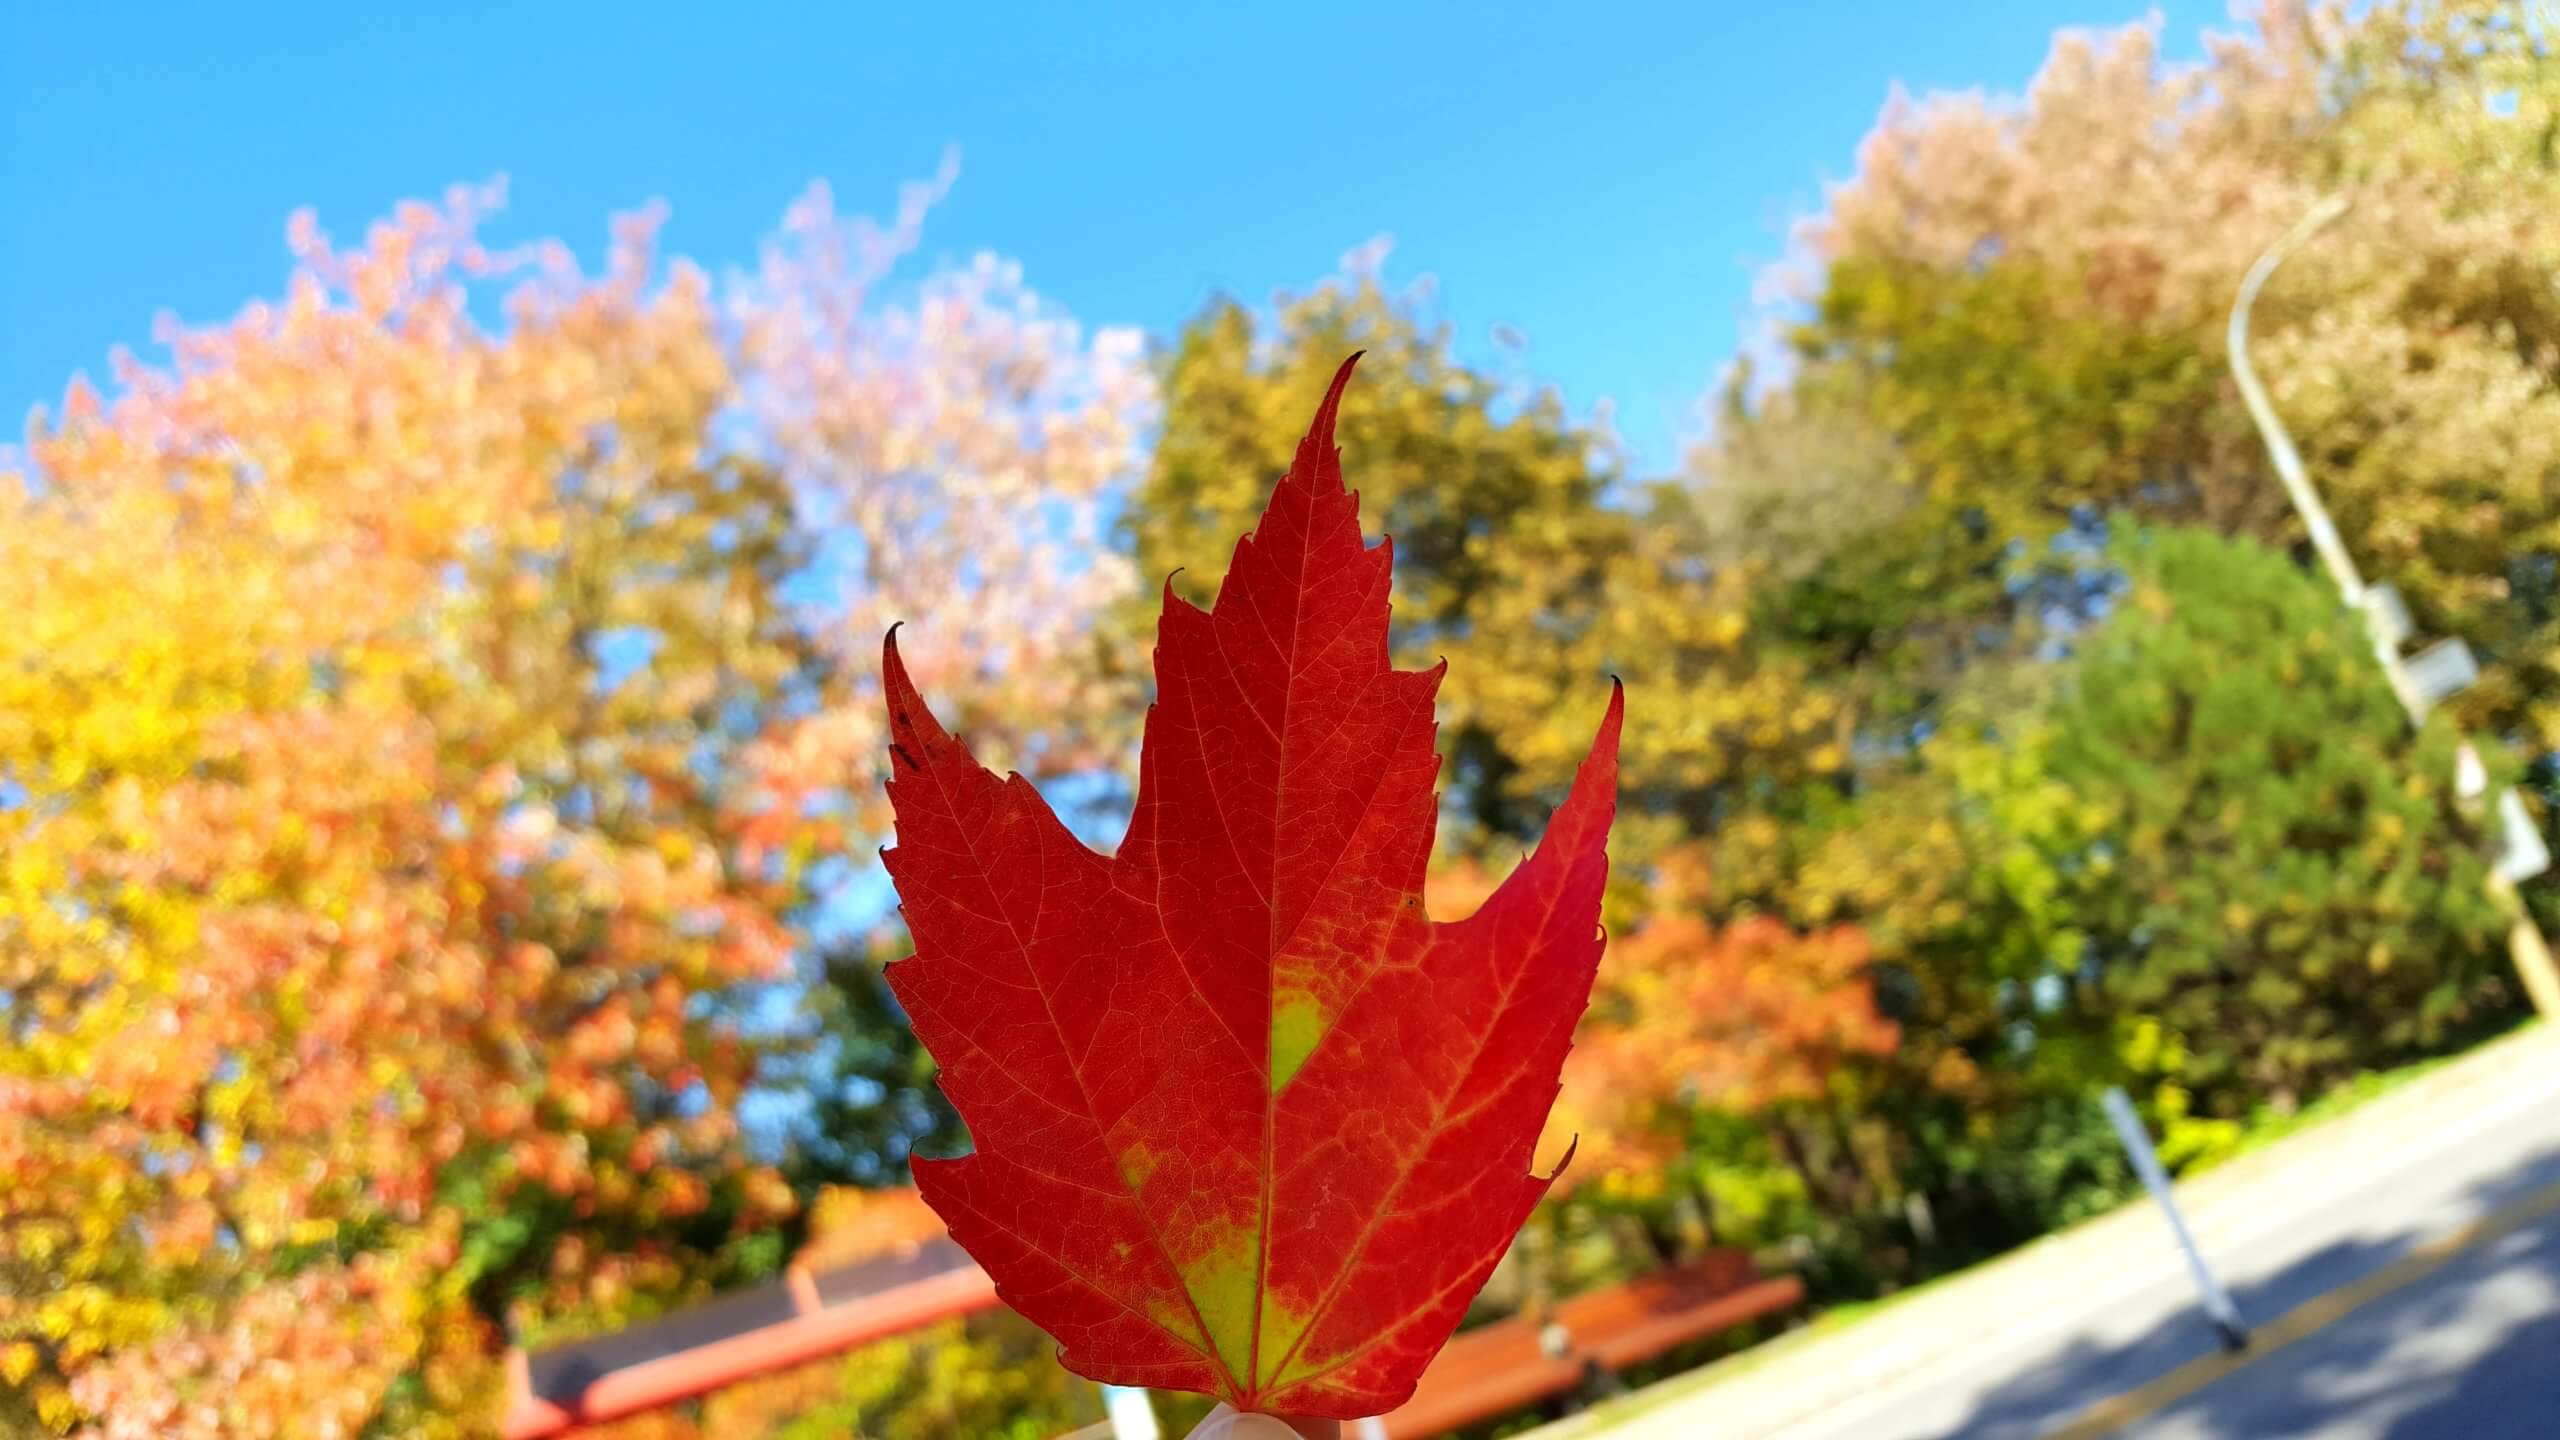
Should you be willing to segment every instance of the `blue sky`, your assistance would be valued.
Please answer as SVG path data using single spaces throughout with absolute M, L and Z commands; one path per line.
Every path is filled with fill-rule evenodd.
M 667 245 L 716 269 L 745 263 L 794 193 L 823 176 L 843 209 L 881 214 L 953 144 L 964 156 L 960 184 L 928 224 L 926 260 L 992 249 L 1023 261 L 1029 282 L 1086 321 L 1172 330 L 1212 292 L 1258 301 L 1326 275 L 1344 251 L 1384 231 L 1397 237 L 1390 279 L 1432 274 L 1466 352 L 1482 354 L 1497 323 L 1527 336 L 1529 372 L 1558 386 L 1578 414 L 1607 395 L 1638 458 L 1664 464 L 1748 321 L 1752 271 L 1781 252 L 1787 224 L 1845 172 L 1888 87 L 2018 89 L 2059 26 L 2135 20 L 2131 0 L 1702 4 L 1221 7 L 1188 4 L 941 6 L 601 6 L 58 5 L 16 8 L 0 51 L 0 439 L 78 369 L 102 378 L 110 344 L 146 345 L 155 311 L 212 322 L 281 287 L 285 215 L 304 204 L 349 239 L 396 201 L 504 172 L 512 196 L 492 238 L 556 235 L 594 256 L 609 213 L 661 197 L 674 207 Z M 2189 54 L 2221 4 L 2165 5 L 2170 53 Z

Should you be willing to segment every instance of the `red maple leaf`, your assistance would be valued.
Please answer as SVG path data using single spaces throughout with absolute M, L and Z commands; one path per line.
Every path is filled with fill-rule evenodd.
M 887 972 L 976 1143 L 971 1156 L 914 1163 L 920 1190 L 1012 1306 L 1057 1338 L 1069 1368 L 1102 1382 L 1213 1393 L 1241 1409 L 1341 1419 L 1382 1413 L 1403 1402 L 1551 1180 L 1531 1173 L 1532 1153 L 1597 966 L 1622 697 L 1614 692 L 1594 746 L 1536 853 L 1468 920 L 1433 923 L 1420 901 L 1436 813 L 1433 701 L 1441 671 L 1395 671 L 1387 652 L 1391 546 L 1365 547 L 1332 437 L 1346 361 L 1255 532 L 1241 540 L 1212 611 L 1165 593 L 1134 819 L 1116 855 L 1097 855 L 1071 836 L 1027 780 L 990 774 L 931 715 L 886 641 L 897 846 L 886 855 L 918 952 Z

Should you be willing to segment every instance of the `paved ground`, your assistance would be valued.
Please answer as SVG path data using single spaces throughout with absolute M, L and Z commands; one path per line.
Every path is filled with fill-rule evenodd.
M 2468 1248 L 2436 1272 L 2368 1302 L 2295 1344 L 2223 1376 L 2117 1432 L 2130 1440 L 2238 1440 L 2242 1437 L 2316 1437 L 2321 1440 L 2545 1440 L 2560 1434 L 2560 1210 L 2550 1210 L 2513 1231 Z
M 1715 1384 L 1678 1379 L 1637 1400 L 1539 1434 L 1628 1440 L 2025 1440 L 2118 1434 L 2143 1440 L 2244 1440 L 2560 1436 L 2560 1207 L 2560 1038 L 2546 1028 L 2502 1043 L 2343 1118 L 2181 1187 L 2182 1202 L 2214 1266 L 2266 1343 L 2235 1369 L 2220 1362 L 2165 1227 L 2147 1203 L 2090 1223 L 1838 1333 L 1798 1343 Z

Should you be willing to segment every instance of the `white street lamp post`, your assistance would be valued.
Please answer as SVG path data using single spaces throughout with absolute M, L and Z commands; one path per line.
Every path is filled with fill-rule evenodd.
M 2409 631 L 2407 613 L 2389 585 L 2368 587 L 2307 476 L 2299 454 L 2256 375 L 2248 353 L 2248 318 L 2254 302 L 2269 277 L 2292 251 L 2345 214 L 2350 202 L 2335 195 L 2318 204 L 2255 261 L 2240 285 L 2228 324 L 2228 348 L 2234 377 L 2281 480 L 2323 562 L 2350 607 L 2363 615 L 2388 680 L 2415 727 L 2433 704 L 2466 684 L 2477 669 L 2460 641 L 2442 642 L 2419 657 L 2424 674 L 2413 674 L 2398 652 Z M 2511 919 L 2510 947 L 2520 978 L 2538 1013 L 2560 1019 L 2560 978 L 2547 945 L 2515 890 L 2515 884 L 2549 865 L 2549 853 L 2522 808 L 2521 799 L 2510 790 L 2497 801 L 2505 850 L 2491 877 L 2491 891 Z M 2477 756 L 2465 740 L 2457 787 L 2469 798 L 2485 778 Z

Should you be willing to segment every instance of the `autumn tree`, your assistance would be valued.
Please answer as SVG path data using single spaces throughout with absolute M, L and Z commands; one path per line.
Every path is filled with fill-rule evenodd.
M 1127 521 L 1141 575 L 1205 597 L 1274 476 L 1287 466 L 1296 430 L 1345 354 L 1363 349 L 1362 381 L 1344 402 L 1339 432 L 1366 515 L 1396 546 L 1394 644 L 1401 664 L 1450 663 L 1439 705 L 1462 849 L 1526 838 L 1582 753 L 1581 715 L 1557 701 L 1618 675 L 1645 702 L 1630 707 L 1623 754 L 1628 800 L 1618 851 L 1638 860 L 1760 791 L 1784 790 L 1838 771 L 1846 762 L 1839 709 L 1805 687 L 1800 669 L 1754 645 L 1745 587 L 1704 563 L 1682 498 L 1622 484 L 1605 434 L 1570 422 L 1551 393 L 1528 393 L 1460 360 L 1425 288 L 1389 291 L 1371 259 L 1260 316 L 1231 301 L 1216 302 L 1184 328 L 1165 365 L 1163 430 Z
M 1804 1113 L 1824 1115 L 1846 1096 L 1834 1090 L 1847 1060 L 1889 1054 L 1898 1043 L 1897 1027 L 1876 1009 L 1867 939 L 1849 925 L 1804 932 L 1769 914 L 1747 915 L 1720 925 L 1705 918 L 1712 899 L 1706 864 L 1696 849 L 1667 853 L 1650 888 L 1648 914 L 1618 939 L 1566 1070 L 1565 1089 L 1549 1130 L 1581 1137 L 1571 1183 L 1619 1196 L 1688 1195 L 1715 1233 L 1715 1137 L 1701 1134 L 1700 1117 L 1746 1117 L 1775 1158 L 1795 1169 L 1809 1192 L 1827 1189 L 1831 1177 L 1815 1171 Z
M 1785 911 L 1801 926 L 1856 924 L 1871 940 L 1876 1003 L 1900 1030 L 1896 1049 L 1851 1063 L 1861 1111 L 1888 1124 L 1894 1180 L 1928 1197 L 1939 1252 L 1950 1261 L 1996 1250 L 2110 1205 L 2131 1182 L 2088 1097 L 2102 1084 L 2128 1084 L 2152 1110 L 2174 1164 L 2223 1153 L 2258 1109 L 2298 1104 L 2362 1070 L 2396 1065 L 2507 1021 L 2517 1005 L 2504 980 L 2478 810 L 2454 794 L 2453 734 L 2441 719 L 2413 738 L 2354 615 L 2285 555 L 2197 529 L 2125 527 L 2086 566 L 2124 579 L 2103 620 L 2045 636 L 2048 654 L 1978 668 L 1938 712 L 1926 743 L 1866 767 L 1854 801 L 1786 837 Z
M 2206 1113 L 2233 1118 L 2261 1099 L 2285 1106 L 2364 1070 L 2424 1055 L 2466 1024 L 2513 1010 L 2500 959 L 2501 916 L 2485 892 L 2488 839 L 2456 795 L 2455 733 L 2439 718 L 2413 739 L 2354 618 L 2316 578 L 2252 543 L 2171 529 L 2125 537 L 2118 556 L 2135 583 L 2120 613 L 2082 645 L 2049 723 L 2048 774 L 2092 812 L 2083 844 L 2063 858 L 2090 949 L 2059 982 L 2096 984 L 2115 1017 L 2152 1017 L 2191 1057 L 2171 1079 Z
M 736 1146 L 731 1108 L 752 1071 L 740 1034 L 696 1005 L 779 974 L 786 954 L 773 879 L 734 869 L 725 853 L 749 806 L 738 789 L 688 766 L 690 742 L 753 726 L 798 661 L 772 592 L 792 557 L 772 544 L 770 479 L 710 455 L 702 437 L 727 381 L 698 278 L 657 279 L 641 229 L 625 229 L 600 280 L 553 266 L 519 291 L 504 341 L 471 325 L 458 275 L 486 259 L 471 242 L 472 196 L 410 209 L 348 254 L 299 221 L 291 293 L 218 331 L 172 336 L 172 368 L 126 367 L 111 406 L 77 387 L 13 488 L 8 580 L 25 621 L 10 633 L 7 767 L 23 795 L 9 810 L 7 1222 L 0 1235 L 22 1394 L 58 1429 L 92 1416 L 102 1434 L 324 1434 L 399 1412 L 423 1432 L 474 1403 L 494 1326 L 525 1292 L 588 1296 L 651 1283 L 790 1201 Z M 658 636 L 643 677 L 617 677 L 611 633 L 626 625 Z M 745 543 L 727 555 L 704 542 L 725 526 Z
M 813 538 L 814 556 L 794 585 L 827 679 L 747 753 L 775 823 L 795 834 L 829 903 L 807 926 L 815 984 L 803 1008 L 811 1044 L 775 1080 L 790 1095 L 803 1175 L 864 1185 L 899 1181 L 910 1149 L 957 1139 L 958 1125 L 929 1083 L 930 1067 L 881 979 L 881 963 L 903 943 L 881 890 L 862 889 L 887 830 L 886 747 L 875 683 L 879 635 L 901 622 L 932 643 L 919 649 L 917 684 L 956 715 L 989 761 L 1044 778 L 1083 772 L 1132 740 L 1133 682 L 1101 648 L 1095 621 L 1133 593 L 1131 566 L 1101 539 L 1101 517 L 1125 501 L 1156 395 L 1137 332 L 1112 328 L 1090 333 L 1026 285 L 1018 265 L 988 254 L 924 277 L 912 304 L 881 305 L 875 295 L 919 242 L 927 213 L 955 178 L 949 163 L 933 182 L 908 186 L 890 223 L 837 214 L 826 186 L 814 186 L 788 209 L 755 274 L 727 294 L 744 448 L 767 459 L 792 498 L 794 525 Z
M 2547 749 L 2553 734 L 2551 432 L 2557 315 L 2549 293 L 2556 163 L 2542 137 L 2556 101 L 2547 33 L 2520 4 L 2302 5 L 2276 0 L 2241 34 L 2211 37 L 2200 63 L 2163 63 L 2156 27 L 2064 35 L 2022 99 L 1896 96 L 1861 149 L 1856 173 L 1808 224 L 1779 326 L 1790 369 L 1781 391 L 1843 395 L 1893 442 L 1871 485 L 1879 511 L 1934 501 L 1945 522 L 1978 527 L 1991 545 L 2040 543 L 2081 508 L 2125 508 L 2286 544 L 2300 537 L 2229 381 L 2222 327 L 2241 277 L 2256 255 L 2326 195 L 2352 202 L 2347 219 L 2291 260 L 2256 310 L 2254 355 L 2348 540 L 2370 574 L 2399 584 L 2426 629 L 2468 638 L 2489 673 L 2459 704 L 2466 719 Z M 1700 471 L 1746 488 L 1785 484 L 1709 450 Z
M 926 277 L 912 305 L 884 306 L 873 295 L 919 240 L 925 213 L 954 177 L 949 167 L 934 184 L 910 186 L 891 225 L 837 215 L 825 186 L 815 186 L 789 209 L 756 274 L 730 293 L 745 436 L 739 447 L 769 459 L 794 497 L 798 521 L 822 542 L 819 562 L 804 579 L 823 643 L 858 687 L 874 688 L 879 635 L 899 622 L 934 640 L 915 677 L 926 693 L 949 701 L 990 762 L 1045 776 L 1081 768 L 1126 741 L 1126 696 L 1099 662 L 1091 619 L 1134 593 L 1132 567 L 1104 541 L 1102 518 L 1125 503 L 1157 393 L 1138 332 L 1114 327 L 1091 334 L 1025 284 L 1019 266 L 990 254 Z M 757 754 L 768 783 L 850 804 L 863 837 L 885 830 L 885 747 L 877 705 L 841 704 L 817 709 L 778 746 Z
M 2205 705 L 2204 679 L 2134 655 L 2129 624 L 2107 620 L 2085 660 L 2059 660 L 2120 597 L 2132 551 L 2090 551 L 2098 530 L 2181 524 L 2296 547 L 2299 529 L 2230 382 L 2223 326 L 2242 275 L 2265 246 L 2328 195 L 2351 201 L 2348 217 L 2294 255 L 2255 309 L 2253 355 L 2366 575 L 2399 585 L 2424 632 L 2467 638 L 2487 673 L 2451 710 L 2534 753 L 2549 749 L 2548 430 L 2552 369 L 2548 35 L 2519 5 L 2269 3 L 2191 64 L 2163 61 L 2156 26 L 2064 34 L 2023 96 L 1895 96 L 1778 280 L 1770 361 L 1738 379 L 1686 478 L 1721 563 L 1757 567 L 1756 628 L 1795 646 L 1859 717 L 1852 800 L 1779 829 L 1719 838 L 1718 879 L 1804 925 L 1855 920 L 1875 943 L 1879 996 L 1905 1037 L 1892 1063 L 1912 1174 L 2037 1192 L 2002 1212 L 2059 1219 L 2105 1191 L 2088 1165 L 2068 1184 L 2009 1185 L 2017 1156 L 2085 1153 L 2074 1086 L 2108 1073 L 2181 1071 L 2199 1125 L 2446 1042 L 2463 1017 L 2501 1012 L 2473 970 L 2479 900 L 2432 867 L 2477 867 L 2462 816 L 2434 825 L 2450 763 L 2362 725 L 2367 692 L 2311 690 L 2298 704 L 2340 732 L 2329 750 L 2288 751 L 2296 683 L 2197 641 L 2263 704 L 2263 743 L 2243 744 L 2235 707 L 2224 767 L 2193 781 L 2277 817 L 2300 809 L 2298 765 L 2404 768 L 2428 789 L 2405 804 L 2349 787 L 2328 798 L 2374 825 L 2436 836 L 2414 881 L 2342 841 L 2270 849 L 2208 805 L 2156 823 L 2157 873 L 2125 858 L 2133 818 L 2195 792 L 2172 743 L 2101 703 Z M 2222 580 L 2186 574 L 2187 611 L 2222 609 L 2310 636 L 2337 613 L 2316 588 L 2281 602 L 2245 545 Z M 2279 912 L 2402 957 L 2410 925 L 2446 954 L 2447 973 L 2355 972 L 2327 947 L 2267 930 Z M 2251 898 L 2210 926 L 2165 898 L 2216 887 Z M 2246 1011 L 2247 1050 L 2197 1028 L 2224 1002 Z M 2143 699 L 2088 678 L 2108 655 L 2144 678 Z M 2225 983 L 2241 940 L 2285 954 Z M 2275 873 L 2219 868 L 2234 847 Z M 2360 896 L 2412 907 L 2377 916 Z
M 2236 1120 L 2257 1104 L 2305 1099 L 2357 1071 L 2421 1055 L 2464 1027 L 2511 1012 L 2497 958 L 2498 914 L 2484 893 L 2485 855 L 2478 817 L 2454 795 L 2454 736 L 2441 720 L 2413 739 L 2353 615 L 2283 555 L 2205 532 L 2170 529 L 2119 536 L 2112 557 L 2133 582 L 2114 616 L 2074 640 L 2071 656 L 1999 687 L 1997 704 L 1966 703 L 1908 771 L 1879 778 L 1813 854 L 1803 891 L 1809 915 L 1860 921 L 1875 933 L 1882 993 L 1936 1089 L 1988 1111 L 2135 1075 L 2176 1088 L 2196 1115 Z
M 1145 380 L 1044 311 L 998 263 L 929 282 L 918 310 L 865 312 L 860 283 L 829 259 L 866 234 L 884 264 L 929 197 L 919 193 L 889 243 L 804 201 L 765 275 L 723 302 L 696 270 L 654 262 L 647 216 L 620 224 L 605 271 L 588 276 L 556 244 L 497 254 L 475 238 L 489 196 L 457 192 L 443 207 L 411 206 L 347 251 L 298 218 L 288 294 L 212 331 L 170 330 L 165 365 L 121 362 L 112 399 L 77 384 L 9 480 L 0 592 L 16 610 L 0 667 L 0 853 L 0 1401 L 18 1421 L 103 1436 L 479 1435 L 490 1421 L 497 1343 L 605 1323 L 778 1263 L 793 1191 L 742 1137 L 738 1107 L 792 1037 L 760 1021 L 834 878 L 815 859 L 866 840 L 862 687 L 837 660 L 842 627 L 963 591 L 997 615 L 1091 607 L 1111 580 L 1063 566 L 952 576 L 983 536 L 1113 484 Z M 1015 674 L 1010 651 L 956 625 L 937 651 Z M 498 329 L 474 321 L 475 288 L 514 279 Z M 892 546 L 925 584 L 902 602 Z M 1037 718 L 999 738 L 1040 751 Z

